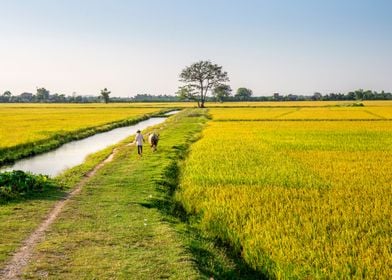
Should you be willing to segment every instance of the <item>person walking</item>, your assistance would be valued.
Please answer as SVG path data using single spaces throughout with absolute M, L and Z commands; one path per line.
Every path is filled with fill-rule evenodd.
M 135 142 L 137 146 L 138 153 L 140 157 L 142 156 L 143 142 L 145 142 L 143 135 L 142 135 L 140 130 L 138 130 L 135 138 Z

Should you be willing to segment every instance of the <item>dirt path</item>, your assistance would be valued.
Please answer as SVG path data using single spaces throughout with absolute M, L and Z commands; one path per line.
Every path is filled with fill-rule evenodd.
M 61 212 L 63 208 L 69 200 L 80 192 L 82 188 L 92 176 L 106 164 L 112 161 L 117 151 L 115 148 L 112 153 L 103 161 L 97 165 L 94 169 L 87 173 L 83 179 L 76 185 L 75 189 L 60 201 L 56 202 L 54 206 L 45 219 L 41 223 L 38 227 L 22 244 L 18 251 L 16 251 L 11 260 L 7 263 L 5 267 L 0 273 L 0 279 L 20 279 L 21 274 L 25 266 L 27 266 L 32 256 L 32 253 L 36 245 L 44 240 L 46 231 L 55 220 Z

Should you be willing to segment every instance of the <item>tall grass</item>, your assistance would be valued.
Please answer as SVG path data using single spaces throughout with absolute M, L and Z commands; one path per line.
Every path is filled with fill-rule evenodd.
M 246 109 L 242 108 L 223 108 L 213 108 L 209 111 L 215 121 L 245 120 L 249 121 L 266 120 L 296 120 L 300 121 L 302 120 L 306 121 L 311 120 L 332 120 L 336 121 L 341 120 L 392 120 L 392 106 L 386 107 L 379 106 L 381 107 L 282 107 L 278 108 L 274 107 L 266 108 L 268 107 L 258 108 L 255 107 Z
M 325 121 L 301 122 L 295 121 L 263 122 L 210 122 L 201 140 L 194 144 L 182 172 L 180 189 L 175 196 L 188 212 L 196 214 L 200 220 L 200 227 L 210 234 L 228 243 L 243 256 L 246 262 L 256 269 L 278 278 L 350 278 L 387 279 L 392 273 L 392 185 L 392 122 L 388 121 Z M 231 109 L 226 109 L 229 119 Z

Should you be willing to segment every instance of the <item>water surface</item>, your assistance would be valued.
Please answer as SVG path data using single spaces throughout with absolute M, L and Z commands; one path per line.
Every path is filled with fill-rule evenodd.
M 168 116 L 176 114 L 181 111 L 179 110 L 173 110 L 175 111 L 171 111 L 164 114 L 166 116 Z

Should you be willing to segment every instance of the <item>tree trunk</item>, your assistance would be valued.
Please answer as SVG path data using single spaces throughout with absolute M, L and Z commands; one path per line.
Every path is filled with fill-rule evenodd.
M 204 91 L 203 82 L 202 80 L 198 81 L 200 82 L 200 103 L 198 105 L 199 108 L 204 108 Z

